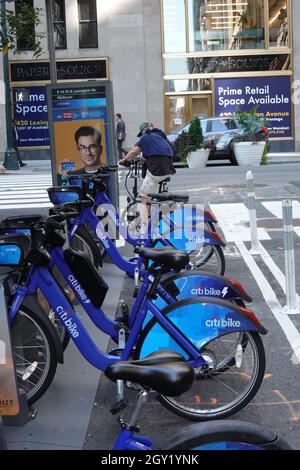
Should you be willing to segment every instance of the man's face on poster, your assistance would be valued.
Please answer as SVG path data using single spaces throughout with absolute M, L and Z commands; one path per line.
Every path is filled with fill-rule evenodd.
M 81 160 L 82 160 L 86 167 L 91 167 L 100 164 L 100 159 L 102 151 L 102 145 L 98 143 L 93 135 L 83 136 L 79 137 L 78 142 L 78 146 L 77 146 Z

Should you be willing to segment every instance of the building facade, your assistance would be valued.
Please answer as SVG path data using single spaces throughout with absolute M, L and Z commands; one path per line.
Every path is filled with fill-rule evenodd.
M 277 150 L 293 149 L 300 136 L 299 106 L 293 89 L 300 65 L 300 31 L 297 25 L 300 20 L 300 3 L 295 0 L 109 0 L 53 0 L 54 14 L 54 39 L 58 81 L 67 82 L 109 78 L 113 83 L 114 107 L 115 113 L 121 113 L 126 122 L 127 146 L 133 145 L 136 140 L 137 127 L 141 121 L 148 120 L 169 132 L 178 129 L 195 115 L 214 115 L 231 116 L 237 108 L 249 109 L 257 105 L 257 112 L 266 116 L 271 132 L 273 148 Z M 44 134 L 37 137 L 24 138 L 20 146 L 28 157 L 46 157 L 50 154 L 47 142 L 47 117 L 46 100 L 43 96 L 45 86 L 50 80 L 46 37 L 43 43 L 43 54 L 36 60 L 26 48 L 26 38 L 20 38 L 19 46 L 22 51 L 21 56 L 10 55 L 10 65 L 13 112 L 18 121 L 23 120 L 25 135 L 28 122 L 17 102 L 18 91 L 23 88 L 25 93 L 31 92 L 39 108 L 27 113 L 34 120 L 35 112 L 40 112 L 40 122 L 44 123 Z M 45 0 L 34 0 L 34 5 L 45 11 Z M 0 129 L 4 127 L 4 113 L 0 114 Z M 5 139 L 1 139 L 1 152 L 5 147 Z M 45 21 L 38 28 L 45 32 Z

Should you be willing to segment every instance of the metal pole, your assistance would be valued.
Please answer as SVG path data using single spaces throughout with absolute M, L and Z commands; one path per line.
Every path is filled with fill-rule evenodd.
M 251 241 L 251 245 L 250 254 L 255 255 L 260 254 L 259 245 L 257 226 L 256 209 L 253 174 L 251 170 L 249 170 L 246 175 L 247 189 L 248 205 L 249 215 L 250 227 Z
M 11 101 L 10 91 L 9 68 L 8 50 L 7 39 L 7 22 L 6 15 L 5 0 L 0 0 L 1 14 L 1 29 L 2 43 L 3 65 L 3 76 L 5 88 L 5 102 L 6 124 L 6 129 L 7 145 L 4 157 L 4 165 L 6 169 L 13 170 L 19 170 L 19 166 L 16 149 L 13 147 L 12 124 Z
M 297 302 L 295 271 L 294 244 L 293 216 L 292 213 L 292 200 L 282 200 L 283 218 L 284 247 L 285 261 L 286 287 L 286 292 L 287 304 L 283 308 L 282 312 L 285 314 L 300 314 L 300 309 Z
M 53 21 L 53 5 L 52 0 L 45 0 L 46 17 L 47 23 L 47 35 L 48 43 L 49 61 L 50 77 L 52 85 L 57 83 L 56 57 L 55 52 L 54 36 Z

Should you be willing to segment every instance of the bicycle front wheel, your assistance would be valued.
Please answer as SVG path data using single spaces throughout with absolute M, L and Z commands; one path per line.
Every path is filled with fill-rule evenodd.
M 191 269 L 201 269 L 215 274 L 224 275 L 225 271 L 225 259 L 223 251 L 221 247 L 216 245 L 207 245 L 198 250 L 190 252 L 190 261 Z
M 235 413 L 247 405 L 256 394 L 263 380 L 265 369 L 265 354 L 263 344 L 258 333 L 247 331 L 231 333 L 219 337 L 206 344 L 200 351 L 210 368 L 204 374 L 202 370 L 195 370 L 196 378 L 190 390 L 178 397 L 158 396 L 159 401 L 167 408 L 178 415 L 191 420 L 200 421 L 224 418 Z M 170 336 L 155 319 L 152 319 L 143 330 L 136 348 L 136 358 L 142 358 L 159 349 L 169 349 L 177 351 L 189 360 L 185 351 Z M 197 319 L 187 314 L 183 319 L 175 310 L 166 314 L 173 323 L 193 342 L 197 342 Z
M 200 423 L 190 426 L 176 437 L 167 445 L 163 447 L 166 450 L 195 450 L 199 451 L 204 450 L 278 450 L 292 450 L 289 444 L 284 441 L 277 433 L 266 429 L 255 424 L 241 421 L 233 421 L 227 420 L 205 423 Z
M 35 312 L 28 309 L 27 307 L 21 306 L 12 324 L 11 329 L 12 348 L 13 352 L 18 385 L 25 392 L 29 405 L 33 403 L 43 395 L 51 384 L 55 374 L 57 366 L 57 357 L 55 345 L 46 323 L 41 320 Z M 53 327 L 49 320 L 49 327 Z
M 265 355 L 263 345 L 260 337 L 257 333 L 249 332 L 238 333 L 241 340 L 240 344 L 236 333 L 225 335 L 211 342 L 201 351 L 210 366 L 208 373 L 204 375 L 196 370 L 196 379 L 191 389 L 179 397 L 171 397 L 161 396 L 157 398 L 166 407 L 177 414 L 191 420 L 197 421 L 219 419 L 232 415 L 246 406 L 254 397 L 258 391 L 263 380 L 265 369 Z M 246 340 L 246 345 L 241 343 Z M 234 364 L 231 362 L 234 356 Z M 228 366 L 229 362 L 233 365 Z

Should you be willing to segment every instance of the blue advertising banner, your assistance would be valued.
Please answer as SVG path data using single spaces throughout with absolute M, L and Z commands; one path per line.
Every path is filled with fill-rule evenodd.
M 272 138 L 287 138 L 292 137 L 291 98 L 291 84 L 289 76 L 269 76 L 264 77 L 220 79 L 215 79 L 215 112 L 216 116 L 229 117 L 235 115 L 237 110 L 248 111 L 257 106 L 257 113 L 259 117 L 264 117 L 266 121 L 266 125 L 269 129 L 269 136 Z
M 40 86 L 38 87 L 23 87 L 13 88 L 13 106 L 15 125 L 14 139 L 17 147 L 29 147 L 48 146 L 50 145 L 48 121 L 48 111 L 46 87 Z

